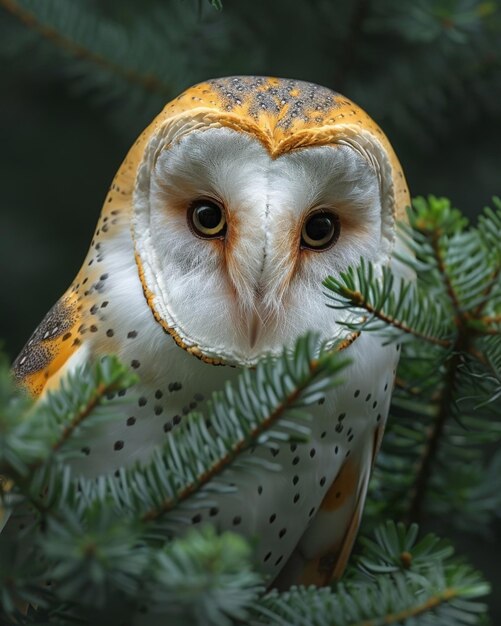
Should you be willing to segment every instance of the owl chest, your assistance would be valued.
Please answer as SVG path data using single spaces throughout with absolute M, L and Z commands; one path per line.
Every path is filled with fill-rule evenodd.
M 359 478 L 372 462 L 375 434 L 385 425 L 397 355 L 393 347 L 384 349 L 368 344 L 376 360 L 370 369 L 353 364 L 346 374 L 348 382 L 330 392 L 309 410 L 312 416 L 308 441 L 303 443 L 286 442 L 252 447 L 242 454 L 244 462 L 227 468 L 199 492 L 195 501 L 188 500 L 169 515 L 165 522 L 173 535 L 180 534 L 189 526 L 210 523 L 222 530 L 233 530 L 255 539 L 262 567 L 272 578 L 277 574 L 327 501 L 330 508 L 350 504 L 359 489 Z M 81 461 L 81 470 L 88 474 L 108 473 L 121 466 L 149 459 L 155 448 L 166 442 L 174 430 L 187 420 L 191 411 L 205 412 L 212 392 L 222 388 L 225 382 L 238 376 L 238 368 L 213 366 L 199 361 L 174 344 L 171 338 L 162 333 L 163 358 L 131 353 L 120 355 L 138 361 L 139 384 L 122 396 L 122 416 L 111 425 L 89 437 L 86 445 L 86 458 Z M 349 477 L 342 490 L 330 493 L 333 484 L 343 467 L 349 467 Z
M 196 500 L 189 499 L 168 516 L 167 523 L 173 534 L 181 533 L 187 526 L 209 522 L 222 530 L 231 529 L 257 540 L 258 557 L 264 570 L 273 576 L 279 571 L 328 498 L 343 503 L 357 491 L 359 477 L 372 462 L 375 433 L 382 427 L 387 415 L 397 355 L 394 345 L 383 347 L 380 340 L 362 336 L 349 350 L 353 363 L 345 373 L 345 384 L 332 390 L 316 405 L 307 409 L 312 415 L 309 440 L 304 443 L 284 442 L 269 446 L 257 445 L 242 453 L 249 463 L 230 465 L 198 493 Z M 82 455 L 75 463 L 75 469 L 89 476 L 110 473 L 120 467 L 148 461 L 154 450 L 166 442 L 192 411 L 205 412 L 210 394 L 238 376 L 239 369 L 227 366 L 216 366 L 202 362 L 178 346 L 154 319 L 136 282 L 127 290 L 115 291 L 93 337 L 92 351 L 96 354 L 115 353 L 138 374 L 139 382 L 132 389 L 118 392 L 117 419 L 87 433 L 81 447 Z M 350 463 L 350 481 L 345 484 L 346 493 L 328 494 L 341 469 Z M 108 328 L 114 331 L 110 342 Z
M 136 347 L 131 343 L 118 354 L 122 362 L 129 365 L 138 377 L 138 382 L 132 388 L 110 395 L 108 399 L 117 401 L 117 417 L 112 421 L 97 427 L 87 434 L 82 446 L 83 457 L 75 462 L 76 468 L 87 475 L 96 475 L 110 473 L 122 466 L 129 466 L 137 462 L 148 462 L 154 450 L 167 442 L 169 436 L 186 421 L 191 412 L 205 412 L 207 403 L 213 391 L 222 388 L 224 381 L 237 376 L 235 368 L 206 365 L 177 346 L 170 337 L 162 333 L 156 338 L 154 355 L 146 353 L 140 343 Z

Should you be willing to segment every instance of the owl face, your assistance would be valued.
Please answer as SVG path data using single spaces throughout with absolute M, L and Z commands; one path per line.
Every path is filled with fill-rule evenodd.
M 138 266 L 146 298 L 156 317 L 181 345 L 203 357 L 238 364 L 252 364 L 263 354 L 276 352 L 310 329 L 322 330 L 327 340 L 341 336 L 348 312 L 333 313 L 326 308 L 321 283 L 328 274 L 337 274 L 364 258 L 380 266 L 389 262 L 394 241 L 395 187 L 387 149 L 368 132 L 349 124 L 328 128 L 317 115 L 315 127 L 303 108 L 302 120 L 280 125 L 286 111 L 290 111 L 292 94 L 315 86 L 290 80 L 289 101 L 278 108 L 276 97 L 255 113 L 249 100 L 245 115 L 233 113 L 231 104 L 223 107 L 224 100 L 203 101 L 204 106 L 169 116 L 154 127 L 144 148 L 132 194 L 132 227 Z M 331 95 L 330 106 L 335 108 L 335 93 L 323 90 Z
M 150 234 L 145 252 L 155 259 L 156 277 L 164 305 L 185 336 L 200 346 L 210 347 L 227 359 L 239 361 L 254 360 L 265 352 L 278 349 L 309 329 L 324 328 L 327 335 L 334 338 L 340 328 L 326 309 L 320 283 L 328 274 L 337 273 L 358 262 L 361 256 L 376 262 L 380 259 L 381 239 L 381 210 L 378 180 L 375 171 L 349 146 L 324 146 L 301 149 L 272 159 L 261 143 L 251 136 L 227 128 L 209 129 L 183 136 L 173 147 L 160 151 L 151 171 L 148 194 L 138 195 L 138 203 L 148 216 Z

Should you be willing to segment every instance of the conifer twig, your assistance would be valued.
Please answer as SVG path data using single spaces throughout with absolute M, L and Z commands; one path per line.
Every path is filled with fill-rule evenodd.
M 481 316 L 480 321 L 485 324 L 496 324 L 501 323 L 501 314 L 496 315 L 482 317 Z
M 446 288 L 447 294 L 454 310 L 455 316 L 455 322 L 458 327 L 458 331 L 462 328 L 464 322 L 459 301 L 457 295 L 450 279 L 440 246 L 439 241 L 439 234 L 435 231 L 431 239 L 431 245 L 437 263 L 437 267 L 441 276 L 442 276 Z
M 461 310 L 460 302 L 449 276 L 446 265 L 440 246 L 438 233 L 435 231 L 431 237 L 431 245 L 437 263 L 437 267 L 444 282 L 446 291 L 454 311 L 454 321 L 458 329 L 455 342 L 452 348 L 452 356 L 449 360 L 440 395 L 438 412 L 429 432 L 418 466 L 411 494 L 411 500 L 408 517 L 410 521 L 417 522 L 421 521 L 423 501 L 427 491 L 433 465 L 439 449 L 441 440 L 447 420 L 450 416 L 450 410 L 453 403 L 457 370 L 462 360 L 461 352 L 469 352 L 471 329 L 470 331 L 465 323 L 465 317 Z
M 86 404 L 79 408 L 79 410 L 65 426 L 58 440 L 53 443 L 52 448 L 54 452 L 58 451 L 71 436 L 78 427 L 91 413 L 99 404 L 106 395 L 107 394 L 117 390 L 117 386 L 115 380 L 107 385 L 100 383 L 93 394 L 88 400 Z
M 39 21 L 35 15 L 21 6 L 14 0 L 0 0 L 0 4 L 26 26 L 39 34 L 54 45 L 77 59 L 82 59 L 90 62 L 113 74 L 117 75 L 128 82 L 139 86 L 149 92 L 159 93 L 169 98 L 173 95 L 165 84 L 154 74 L 144 74 L 134 69 L 122 66 L 110 60 L 103 55 L 93 51 L 62 34 L 58 30 Z
M 342 296 L 350 300 L 352 305 L 358 308 L 362 308 L 385 323 L 405 333 L 410 334 L 429 343 L 435 344 L 445 348 L 449 348 L 454 344 L 449 340 L 422 333 L 409 326 L 403 322 L 387 314 L 383 311 L 372 306 L 363 295 L 362 293 L 343 287 L 343 291 Z
M 381 624 L 400 624 L 413 617 L 416 617 L 422 614 L 430 611 L 445 603 L 449 602 L 453 599 L 461 595 L 459 591 L 454 586 L 443 590 L 427 599 L 426 601 L 411 607 L 395 613 L 389 613 L 385 616 L 353 624 L 353 626 L 378 626 Z
M 437 415 L 428 433 L 427 439 L 417 467 L 416 475 L 411 493 L 411 499 L 409 508 L 408 519 L 409 522 L 420 522 L 422 514 L 423 501 L 427 491 L 433 464 L 438 452 L 445 425 L 450 415 L 449 411 L 453 401 L 454 387 L 458 365 L 460 364 L 461 358 L 459 354 L 455 353 L 449 361 L 439 401 L 439 407 Z
M 187 499 L 227 467 L 245 450 L 253 445 L 260 436 L 276 422 L 293 403 L 297 400 L 318 371 L 321 363 L 318 359 L 309 362 L 309 376 L 303 380 L 302 384 L 295 387 L 281 403 L 263 420 L 259 423 L 231 448 L 224 457 L 220 458 L 209 468 L 184 488 L 173 498 L 166 499 L 160 506 L 151 509 L 142 515 L 142 522 L 150 522 L 171 510 L 181 502 Z

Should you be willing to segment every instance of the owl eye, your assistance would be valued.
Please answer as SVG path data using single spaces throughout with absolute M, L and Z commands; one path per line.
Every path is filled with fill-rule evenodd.
M 206 199 L 200 199 L 191 204 L 188 214 L 188 221 L 191 228 L 195 235 L 204 238 L 223 238 L 226 230 L 226 221 L 224 211 L 216 202 Z
M 336 242 L 340 233 L 340 222 L 338 217 L 334 213 L 324 210 L 318 210 L 308 216 L 303 225 L 301 233 L 301 247 L 318 251 L 325 250 Z

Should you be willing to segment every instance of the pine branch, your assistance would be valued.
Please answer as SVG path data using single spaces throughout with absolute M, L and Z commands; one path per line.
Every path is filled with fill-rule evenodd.
M 225 453 L 216 456 L 210 465 L 206 465 L 204 470 L 197 472 L 195 479 L 189 482 L 173 496 L 143 514 L 142 518 L 143 522 L 150 522 L 160 517 L 188 498 L 221 473 L 238 458 L 241 453 L 253 446 L 266 441 L 264 437 L 280 419 L 285 419 L 292 410 L 305 404 L 309 404 L 323 391 L 333 384 L 332 377 L 340 372 L 347 363 L 346 359 L 340 359 L 339 353 L 324 351 L 317 357 L 319 348 L 318 339 L 313 336 L 308 336 L 296 344 L 293 360 L 286 351 L 282 357 L 280 369 L 280 361 L 268 360 L 258 365 L 255 373 L 244 372 L 237 387 L 242 399 L 234 398 L 229 386 L 226 395 L 217 397 L 216 404 L 209 412 L 208 420 L 216 432 L 211 448 L 216 449 L 221 447 L 217 442 L 222 443 L 222 434 L 226 429 L 220 420 L 227 421 L 236 406 L 245 407 L 243 414 L 255 415 L 232 442 L 226 433 Z M 264 395 L 255 383 L 260 380 L 279 385 L 279 389 L 275 385 L 274 394 Z M 174 446 L 178 446 L 181 439 L 187 433 L 180 433 Z M 211 436 L 205 431 L 205 440 Z M 224 427 L 218 432 L 218 424 Z M 177 449 L 176 453 L 182 456 L 182 452 Z
M 154 612 L 173 617 L 182 614 L 181 623 L 220 626 L 231 626 L 236 623 L 247 623 L 248 609 L 264 591 L 264 582 L 261 576 L 252 570 L 252 550 L 248 543 L 240 536 L 230 533 L 219 535 L 209 527 L 198 532 L 191 530 L 184 538 L 176 540 L 157 553 L 149 578 L 144 587 L 144 604 L 154 607 Z
M 411 497 L 408 515 L 410 521 L 420 521 L 422 515 L 423 503 L 431 478 L 432 469 L 439 452 L 447 420 L 453 415 L 459 370 L 463 363 L 465 353 L 476 354 L 472 326 L 467 323 L 471 320 L 471 314 L 463 304 L 449 272 L 451 262 L 447 247 L 448 241 L 447 236 L 452 237 L 451 246 L 453 250 L 455 233 L 459 231 L 463 225 L 457 212 L 448 208 L 444 211 L 443 203 L 435 202 L 432 197 L 427 208 L 421 205 L 418 216 L 414 218 L 414 223 L 418 226 L 421 233 L 428 236 L 439 275 L 444 284 L 446 293 L 452 307 L 454 323 L 457 327 L 456 337 L 442 382 L 437 414 L 430 428 L 417 465 L 417 470 L 411 491 Z
M 236 463 L 238 454 L 251 445 L 275 445 L 289 439 L 304 440 L 308 435 L 307 414 L 299 410 L 318 401 L 328 389 L 339 382 L 337 376 L 347 362 L 338 352 L 324 350 L 317 337 L 309 336 L 297 341 L 294 352 L 285 351 L 279 359 L 270 358 L 258 364 L 254 371 L 244 370 L 236 389 L 228 385 L 224 394 L 216 394 L 209 415 L 212 425 L 211 432 L 207 428 L 205 418 L 193 419 L 180 434 L 173 433 L 166 446 L 149 465 L 121 472 L 120 478 L 113 477 L 92 481 L 81 478 L 75 482 L 58 466 L 48 463 L 34 474 L 30 468 L 25 480 L 34 494 L 44 493 L 41 497 L 45 519 L 43 535 L 40 539 L 48 570 L 47 574 L 54 582 L 54 589 L 60 599 L 105 607 L 117 591 L 137 596 L 141 581 L 146 581 L 141 593 L 148 594 L 168 613 L 180 606 L 171 599 L 179 592 L 169 588 L 166 579 L 173 581 L 175 562 L 166 558 L 152 566 L 153 554 L 158 553 L 157 538 L 152 545 L 150 535 L 142 526 L 154 520 L 206 485 L 230 463 Z M 236 610 L 228 606 L 223 613 L 243 615 L 241 605 L 249 595 L 248 586 L 254 596 L 257 577 L 240 573 L 241 586 L 233 591 L 240 600 Z M 60 399 L 83 378 L 77 372 L 70 383 L 54 394 L 45 410 L 50 411 L 65 405 Z M 93 398 L 107 386 L 98 375 L 92 388 L 73 392 L 74 396 Z M 236 571 L 226 584 L 226 593 L 218 601 L 223 607 L 236 575 Z M 188 578 L 190 567 L 179 572 L 181 585 L 190 585 Z M 151 512 L 144 513 L 145 502 L 159 503 Z M 203 593 L 198 582 L 193 589 L 193 595 L 200 599 Z M 184 549 L 178 565 L 188 566 Z M 211 623 L 223 623 L 220 613 Z M 173 496 L 168 500 L 162 497 L 170 489 Z M 58 425 L 59 412 L 52 422 Z M 163 488 L 158 490 L 157 476 Z M 67 441 L 75 437 L 73 430 Z
M 453 308 L 455 315 L 455 322 L 460 332 L 463 325 L 463 317 L 461 311 L 461 306 L 456 293 L 449 276 L 447 267 L 445 262 L 440 243 L 441 236 L 442 236 L 440 232 L 434 231 L 431 238 L 432 249 L 437 263 L 437 267 L 446 287 L 446 291 Z
M 158 619 L 159 614 L 169 623 L 190 624 L 201 626 L 230 626 L 237 620 L 246 618 L 248 608 L 263 591 L 263 578 L 252 569 L 252 549 L 245 539 L 233 533 L 218 534 L 209 527 L 197 531 L 192 529 L 184 536 L 161 546 L 138 540 L 137 527 L 102 508 L 83 523 L 70 513 L 58 524 L 51 518 L 44 533 L 37 536 L 39 552 L 29 558 L 5 571 L 0 557 L 0 623 L 4 626 L 19 624 L 79 624 L 86 626 L 108 623 L 135 623 L 139 620 Z M 34 604 L 28 615 L 19 613 L 15 605 L 16 598 Z M 43 566 L 37 563 L 43 556 Z M 51 580 L 50 589 L 45 583 Z
M 21 21 L 26 26 L 34 31 L 67 54 L 94 64 L 110 73 L 118 76 L 128 82 L 137 85 L 146 91 L 157 93 L 167 98 L 172 97 L 172 89 L 152 73 L 142 73 L 130 67 L 120 65 L 103 55 L 88 48 L 47 24 L 39 20 L 36 15 L 14 0 L 0 0 L 0 5 Z
M 417 524 L 407 528 L 402 524 L 388 522 L 375 530 L 374 539 L 362 538 L 360 542 L 363 556 L 358 559 L 359 570 L 351 569 L 344 584 L 338 584 L 336 589 L 294 588 L 284 593 L 273 591 L 262 598 L 253 610 L 257 618 L 252 624 L 311 626 L 381 626 L 385 624 L 411 623 L 417 626 L 432 624 L 452 626 L 479 624 L 479 617 L 484 608 L 483 604 L 476 604 L 475 600 L 489 592 L 489 586 L 484 583 L 479 574 L 453 559 L 454 551 L 450 545 L 431 534 L 419 540 Z
M 298 340 L 292 353 L 286 349 L 279 359 L 268 358 L 257 365 L 254 371 L 244 369 L 235 386 L 227 384 L 224 392 L 215 394 L 207 415 L 193 414 L 171 433 L 165 445 L 157 450 L 149 462 L 97 480 L 73 479 L 68 466 L 53 462 L 55 452 L 47 446 L 37 459 L 44 462 L 26 466 L 22 476 L 9 472 L 17 486 L 47 516 L 59 507 L 64 506 L 83 515 L 104 503 L 111 504 L 125 515 L 133 508 L 140 512 L 142 523 L 157 521 L 191 496 L 205 489 L 207 493 L 218 485 L 215 480 L 230 464 L 245 467 L 259 463 L 265 468 L 270 464 L 255 457 L 245 459 L 241 454 L 251 446 L 258 445 L 274 448 L 285 441 L 306 441 L 309 435 L 307 407 L 322 398 L 327 390 L 340 382 L 338 375 L 348 362 L 340 352 L 324 349 L 316 336 L 310 335 Z M 47 405 L 47 411 L 59 411 L 53 424 L 58 425 L 62 416 L 67 414 L 67 400 L 57 403 L 57 398 L 84 381 L 81 373 L 77 372 L 69 385 L 63 386 Z M 87 406 L 89 402 L 82 402 L 82 393 L 93 399 L 99 385 L 97 381 L 84 392 L 79 388 L 74 406 Z M 100 419 L 95 410 L 88 415 L 93 419 Z M 81 448 L 81 437 L 73 447 Z M 113 404 L 115 400 L 105 407 L 108 413 Z
M 130 387 L 137 381 L 137 377 L 129 372 L 115 357 L 104 357 L 92 366 L 88 365 L 69 375 L 62 383 L 57 392 L 48 392 L 45 398 L 32 409 L 28 403 L 23 407 L 26 412 L 21 418 L 4 413 L 0 417 L 0 425 L 4 435 L 0 452 L 0 473 L 16 480 L 36 471 L 42 464 L 50 462 L 62 453 L 76 431 L 89 426 L 97 419 L 116 419 L 115 404 L 107 402 L 105 394 Z M 14 382 L 10 380 L 7 384 L 11 386 L 12 394 L 16 394 Z M 18 390 L 17 395 L 23 397 Z M 67 451 L 71 454 L 71 446 Z M 102 408 L 100 414 L 97 408 Z
M 374 516 L 386 510 L 410 520 L 420 520 L 424 513 L 433 514 L 458 506 L 465 493 L 455 478 L 464 463 L 481 463 L 483 445 L 497 442 L 500 437 L 495 411 L 496 399 L 501 398 L 501 337 L 496 326 L 486 329 L 479 316 L 497 316 L 500 285 L 492 281 L 493 269 L 498 267 L 501 255 L 498 237 L 501 213 L 486 208 L 477 228 L 466 228 L 466 222 L 448 201 L 430 196 L 428 200 L 417 199 L 415 212 L 410 214 L 410 227 L 403 227 L 403 234 L 416 259 L 403 259 L 418 276 L 419 286 L 406 294 L 408 307 L 403 306 L 398 310 L 400 326 L 394 324 L 395 312 L 405 287 L 399 290 L 393 300 L 388 294 L 395 288 L 383 272 L 378 289 L 370 269 L 353 271 L 348 281 L 344 276 L 332 285 L 337 295 L 336 306 L 345 307 L 363 302 L 365 308 L 358 310 L 368 315 L 369 328 L 396 340 L 405 333 L 409 340 L 402 343 L 402 355 L 392 401 L 392 411 L 373 482 Z M 447 329 L 448 348 L 424 341 L 415 333 L 406 332 L 415 320 L 420 324 L 434 312 L 422 303 L 420 294 L 423 290 L 439 312 L 441 328 Z M 371 320 L 367 305 L 379 315 L 377 324 Z M 349 321 L 351 329 L 359 323 L 364 331 L 363 323 Z M 364 297 L 357 299 L 352 296 L 356 290 Z M 473 496 L 475 487 L 472 482 L 469 493 Z M 495 504 L 492 500 L 491 515 L 495 514 Z M 474 480 L 480 485 L 481 473 Z
M 343 323 L 350 329 L 371 330 L 380 331 L 389 327 L 443 348 L 452 348 L 453 342 L 446 337 L 451 333 L 446 323 L 446 316 L 443 310 L 423 293 L 418 292 L 412 284 L 401 281 L 397 288 L 391 271 L 386 267 L 382 269 L 381 280 L 377 279 L 373 265 L 361 258 L 360 264 L 355 270 L 351 267 L 340 275 L 340 279 L 329 276 L 322 284 L 332 292 L 326 295 L 337 304 L 328 304 L 330 308 L 348 309 L 359 315 L 361 311 L 368 313 L 370 317 L 361 321 Z M 374 324 L 374 319 L 381 321 L 380 325 Z
M 107 382 L 100 382 L 91 394 L 84 404 L 80 405 L 75 413 L 65 425 L 57 441 L 52 444 L 52 448 L 53 452 L 57 452 L 68 440 L 85 419 L 89 417 L 96 408 L 105 401 L 107 395 L 113 393 L 117 392 L 124 388 L 124 371 L 118 371 L 111 377 L 103 376 L 102 378 Z M 100 370 L 103 367 L 109 367 L 109 363 L 105 361 L 97 366 Z M 136 378 L 130 379 L 126 382 L 127 387 L 135 382 Z M 101 378 L 101 372 L 97 372 L 97 377 Z M 66 382 L 67 387 L 69 382 Z
M 0 445 L 0 474 L 5 482 L 0 503 L 9 510 L 20 502 L 28 502 L 41 514 L 46 515 L 67 493 L 71 478 L 70 468 L 62 463 L 79 449 L 79 437 L 85 429 L 90 428 L 98 421 L 118 419 L 120 413 L 115 409 L 119 401 L 108 401 L 105 394 L 127 388 L 137 381 L 136 377 L 114 357 L 104 357 L 92 366 L 86 365 L 66 377 L 57 391 L 48 393 L 44 399 L 33 407 L 9 376 L 5 375 L 6 369 L 0 373 L 3 383 L 2 399 L 5 403 L 5 396 L 13 398 L 6 406 L 17 404 L 22 413 L 0 410 L 0 429 L 3 433 Z
M 360 537 L 360 544 L 363 548 L 363 554 L 355 558 L 358 569 L 366 575 L 373 576 L 383 573 L 388 574 L 412 570 L 419 574 L 426 570 L 436 562 L 451 558 L 454 553 L 454 549 L 448 541 L 439 538 L 431 533 L 419 539 L 419 526 L 415 523 L 408 526 L 400 522 L 396 523 L 389 520 L 375 528 L 372 534 L 374 538 L 366 537 Z
M 489 207 L 485 207 L 483 213 L 479 219 L 479 228 L 480 234 L 485 243 L 486 248 L 491 252 L 493 259 L 491 279 L 483 290 L 483 299 L 478 305 L 474 312 L 474 317 L 479 318 L 486 324 L 501 322 L 501 314 L 483 317 L 482 314 L 497 286 L 499 290 L 501 279 L 501 246 L 499 242 L 499 232 L 501 232 L 501 199 L 498 197 L 493 197 L 494 210 Z
M 438 404 L 438 412 L 431 426 L 417 466 L 412 488 L 410 494 L 410 503 L 408 515 L 408 522 L 421 522 L 424 499 L 428 490 L 432 470 L 444 432 L 445 425 L 450 416 L 450 412 L 454 397 L 457 369 L 461 361 L 461 358 L 456 352 L 449 362 Z
M 281 594 L 273 592 L 264 597 L 254 610 L 257 618 L 250 623 L 258 625 L 333 626 L 380 626 L 384 624 L 411 623 L 420 626 L 435 624 L 442 626 L 454 626 L 480 624 L 481 614 L 485 609 L 484 605 L 475 603 L 476 599 L 488 593 L 489 587 L 482 582 L 479 575 L 466 568 L 457 567 L 453 574 L 437 564 L 424 575 L 398 573 L 388 578 L 380 575 L 373 583 L 348 583 L 338 585 L 334 593 L 327 589 L 299 588 Z
M 490 3 L 487 10 L 481 11 L 488 6 L 480 2 L 473 2 L 466 11 L 463 4 L 403 3 L 395 0 L 374 3 L 366 29 L 369 36 L 366 42 L 365 63 L 360 72 L 362 85 L 355 82 L 353 98 L 371 98 L 375 118 L 393 123 L 401 134 L 406 134 L 418 144 L 429 149 L 439 136 L 452 135 L 454 127 L 459 129 L 466 118 L 471 123 L 471 114 L 484 111 L 489 115 L 494 111 L 489 102 L 494 88 L 500 84 L 499 62 L 500 58 L 499 31 L 498 21 L 488 13 L 497 11 L 496 3 Z M 473 100 L 476 106 L 469 107 L 468 112 L 455 110 L 454 104 L 465 90 L 474 90 Z M 369 35 L 376 36 L 380 42 L 393 41 L 392 45 L 383 46 L 383 55 L 373 53 L 375 42 Z M 391 50 L 399 49 L 399 63 L 391 63 Z M 402 70 L 413 64 L 414 71 L 409 73 Z M 419 84 L 419 98 L 412 90 Z M 401 95 L 390 102 L 391 96 L 396 93 Z M 386 68 L 384 72 L 376 71 L 377 66 Z
M 196 3 L 179 1 L 168 3 L 160 2 L 107 4 L 60 0 L 0 0 L 0 6 L 14 15 L 24 27 L 6 44 L 4 53 L 25 60 L 25 64 L 32 68 L 35 49 L 38 66 L 43 65 L 47 74 L 51 75 L 51 67 L 57 68 L 56 77 L 67 81 L 73 94 L 87 97 L 95 106 L 104 107 L 109 122 L 124 132 L 128 143 L 166 104 L 190 84 L 196 83 L 218 74 L 213 68 L 229 58 L 228 52 L 233 35 L 221 13 L 204 0 L 203 7 L 207 9 L 197 14 Z M 241 29 L 242 46 L 245 42 L 245 29 Z

